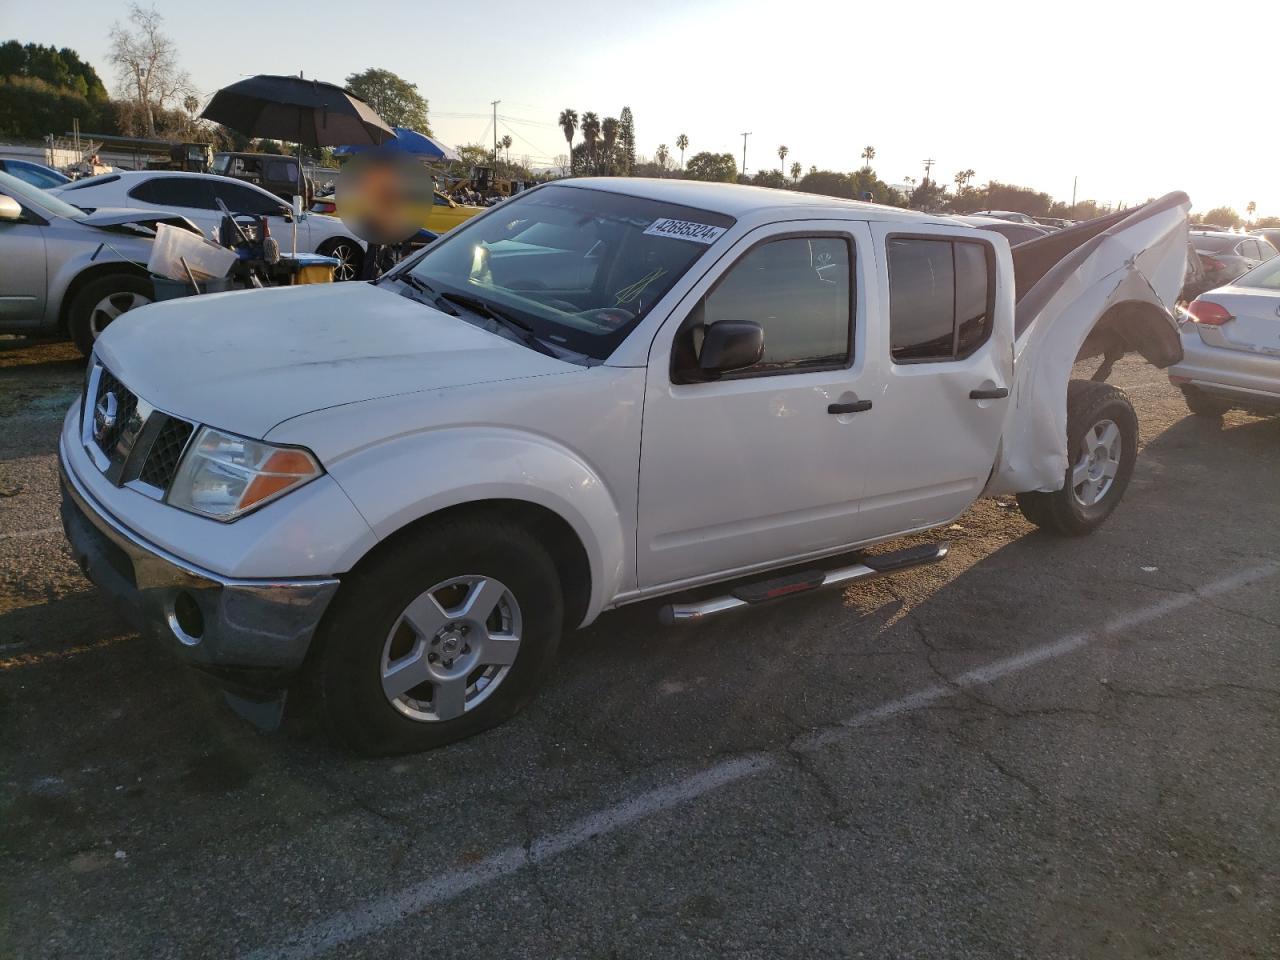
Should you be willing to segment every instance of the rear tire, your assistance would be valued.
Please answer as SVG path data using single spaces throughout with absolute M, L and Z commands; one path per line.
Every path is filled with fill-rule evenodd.
M 420 526 L 346 579 L 322 625 L 311 671 L 322 722 L 332 738 L 365 755 L 392 755 L 433 749 L 502 723 L 529 702 L 552 666 L 564 621 L 561 584 L 552 559 L 528 531 L 499 519 L 457 518 Z M 480 614 L 471 620 L 465 609 L 473 599 Z
M 155 298 L 154 287 L 149 279 L 126 273 L 109 275 L 89 282 L 77 293 L 68 310 L 68 333 L 79 351 L 87 357 L 92 353 L 95 340 L 111 322 L 124 312 L 153 302 Z
M 1072 381 L 1068 386 L 1067 445 L 1069 460 L 1062 488 L 1054 492 L 1025 492 L 1016 496 L 1025 519 L 1047 532 L 1062 536 L 1086 536 L 1103 523 L 1119 503 L 1129 482 L 1136 461 L 1138 430 L 1136 413 L 1126 395 L 1120 390 L 1107 384 L 1089 381 Z
M 1209 395 L 1194 387 L 1183 387 L 1182 391 L 1184 399 L 1188 408 L 1193 415 L 1208 418 L 1219 419 L 1233 407 L 1228 401 Z

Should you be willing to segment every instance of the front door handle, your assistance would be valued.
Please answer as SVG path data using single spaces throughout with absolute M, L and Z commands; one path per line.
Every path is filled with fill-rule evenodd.
M 861 412 L 872 409 L 872 401 L 868 400 L 860 400 L 849 402 L 829 404 L 827 410 L 828 414 L 837 415 Z
M 981 389 L 977 389 L 970 391 L 969 398 L 973 400 L 986 400 L 1007 398 L 1009 394 L 1008 388 L 1004 387 L 999 388 Z

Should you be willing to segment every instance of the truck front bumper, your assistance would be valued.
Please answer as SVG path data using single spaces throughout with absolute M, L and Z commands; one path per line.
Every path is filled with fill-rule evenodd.
M 200 568 L 152 544 L 125 527 L 98 504 L 77 478 L 60 451 L 61 511 L 63 526 L 77 561 L 89 580 L 113 597 L 129 620 L 141 631 L 173 647 L 185 659 L 204 668 L 233 675 L 286 675 L 300 667 L 322 616 L 340 583 L 336 578 L 307 578 L 286 580 L 230 579 Z

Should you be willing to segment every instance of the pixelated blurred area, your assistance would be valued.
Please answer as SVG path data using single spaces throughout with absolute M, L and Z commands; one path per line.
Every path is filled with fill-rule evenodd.
M 336 185 L 336 213 L 351 231 L 369 243 L 394 244 L 407 240 L 421 229 L 430 214 L 435 190 L 430 174 L 418 161 L 403 154 L 374 150 L 355 156 L 345 163 Z

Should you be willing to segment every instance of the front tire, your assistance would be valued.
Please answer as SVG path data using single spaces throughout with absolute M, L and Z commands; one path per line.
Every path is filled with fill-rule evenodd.
M 347 238 L 339 238 L 325 243 L 318 251 L 322 255 L 336 258 L 340 262 L 334 271 L 334 280 L 338 282 L 355 280 L 360 278 L 364 260 L 364 252 L 354 240 Z
M 364 755 L 390 755 L 433 749 L 497 725 L 521 709 L 532 697 L 552 665 L 564 621 L 561 584 L 551 557 L 526 530 L 498 519 L 457 518 L 419 526 L 345 580 L 317 638 L 319 647 L 313 669 L 322 721 L 332 737 Z
M 1127 397 L 1121 390 L 1104 383 L 1073 380 L 1068 386 L 1067 446 L 1070 461 L 1059 491 L 1018 493 L 1017 499 L 1023 515 L 1031 522 L 1047 532 L 1062 536 L 1080 536 L 1089 534 L 1103 523 L 1119 503 L 1131 477 L 1137 454 L 1138 429 L 1136 413 Z
M 88 282 L 77 294 L 68 309 L 68 332 L 77 349 L 86 357 L 92 353 L 96 339 L 111 322 L 124 312 L 153 302 L 156 296 L 150 279 L 120 272 Z

